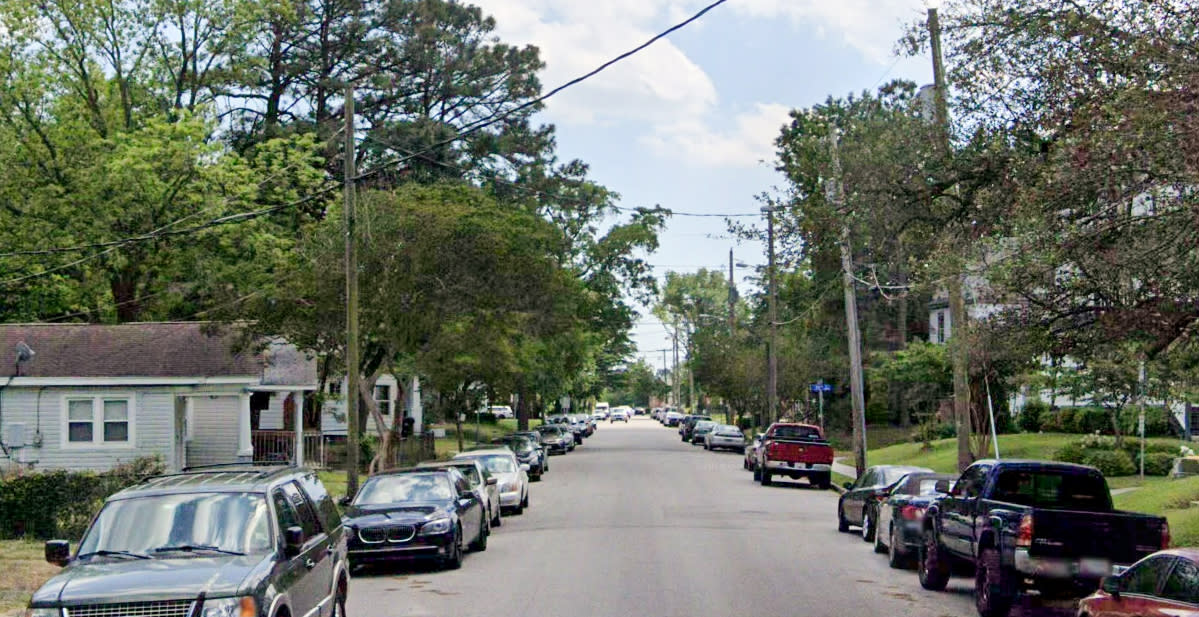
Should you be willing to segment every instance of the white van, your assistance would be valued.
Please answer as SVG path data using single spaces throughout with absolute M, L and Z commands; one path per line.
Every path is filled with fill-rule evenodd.
M 606 402 L 597 402 L 595 406 L 595 415 L 601 415 L 603 419 L 608 419 L 610 411 L 609 408 L 609 404 Z

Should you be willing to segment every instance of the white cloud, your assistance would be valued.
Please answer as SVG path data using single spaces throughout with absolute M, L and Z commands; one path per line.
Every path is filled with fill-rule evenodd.
M 724 130 L 712 128 L 709 124 L 698 119 L 690 118 L 657 128 L 654 133 L 643 138 L 642 142 L 661 155 L 680 157 L 701 165 L 715 167 L 753 167 L 764 161 L 770 164 L 774 158 L 774 141 L 780 133 L 780 129 L 788 120 L 789 107 L 784 105 L 757 103 L 752 111 L 735 115 L 729 129 Z
M 707 73 L 668 39 L 663 40 L 546 102 L 549 119 L 562 124 L 597 124 L 634 123 L 647 126 L 640 141 L 660 153 L 684 157 L 693 164 L 751 166 L 774 155 L 772 142 L 786 118 L 785 106 L 759 103 L 754 109 L 735 116 L 733 110 L 722 109 L 716 86 Z M 541 77 L 546 91 L 583 74 L 689 16 L 711 0 L 471 0 L 496 18 L 499 38 L 513 44 L 533 44 L 539 47 L 547 66 Z M 881 65 L 891 64 L 891 47 L 900 32 L 898 25 L 920 15 L 921 0 L 735 0 L 719 7 L 687 28 L 702 29 L 707 21 L 734 12 L 744 17 L 760 19 L 788 19 L 845 43 Z

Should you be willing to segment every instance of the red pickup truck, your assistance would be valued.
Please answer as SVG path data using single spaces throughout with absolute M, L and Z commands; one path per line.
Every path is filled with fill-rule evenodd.
M 754 479 L 760 481 L 763 486 L 770 486 L 774 476 L 784 476 L 793 479 L 806 478 L 811 485 L 824 489 L 830 485 L 834 451 L 825 439 L 820 428 L 813 425 L 794 423 L 774 423 L 768 428 L 759 447 Z

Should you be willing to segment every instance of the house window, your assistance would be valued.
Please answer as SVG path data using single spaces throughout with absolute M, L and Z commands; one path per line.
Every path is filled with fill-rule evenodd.
M 342 391 L 342 383 L 339 381 L 331 381 L 328 385 L 328 393 L 332 395 L 340 395 Z
M 112 446 L 127 447 L 133 444 L 133 419 L 132 396 L 93 396 L 91 397 L 70 397 L 65 400 L 65 411 L 63 441 L 65 446 Z
M 944 311 L 938 311 L 937 316 L 937 343 L 945 343 L 946 339 L 946 332 L 945 328 L 946 324 L 945 313 Z
M 391 415 L 391 390 L 389 385 L 375 385 L 374 397 L 380 412 L 384 415 Z

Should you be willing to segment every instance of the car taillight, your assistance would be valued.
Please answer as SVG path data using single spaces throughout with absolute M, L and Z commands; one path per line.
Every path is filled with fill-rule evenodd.
M 1022 518 L 1019 525 L 1016 541 L 1016 547 L 1031 548 L 1033 537 L 1033 519 L 1031 514 L 1025 514 Z
M 900 513 L 901 518 L 905 520 L 912 521 L 918 520 L 923 516 L 925 509 L 923 508 L 912 505 L 906 505 L 901 508 Z
M 1161 547 L 1163 550 L 1169 548 L 1171 541 L 1171 535 L 1169 526 L 1168 522 L 1163 520 L 1162 524 L 1161 539 Z

